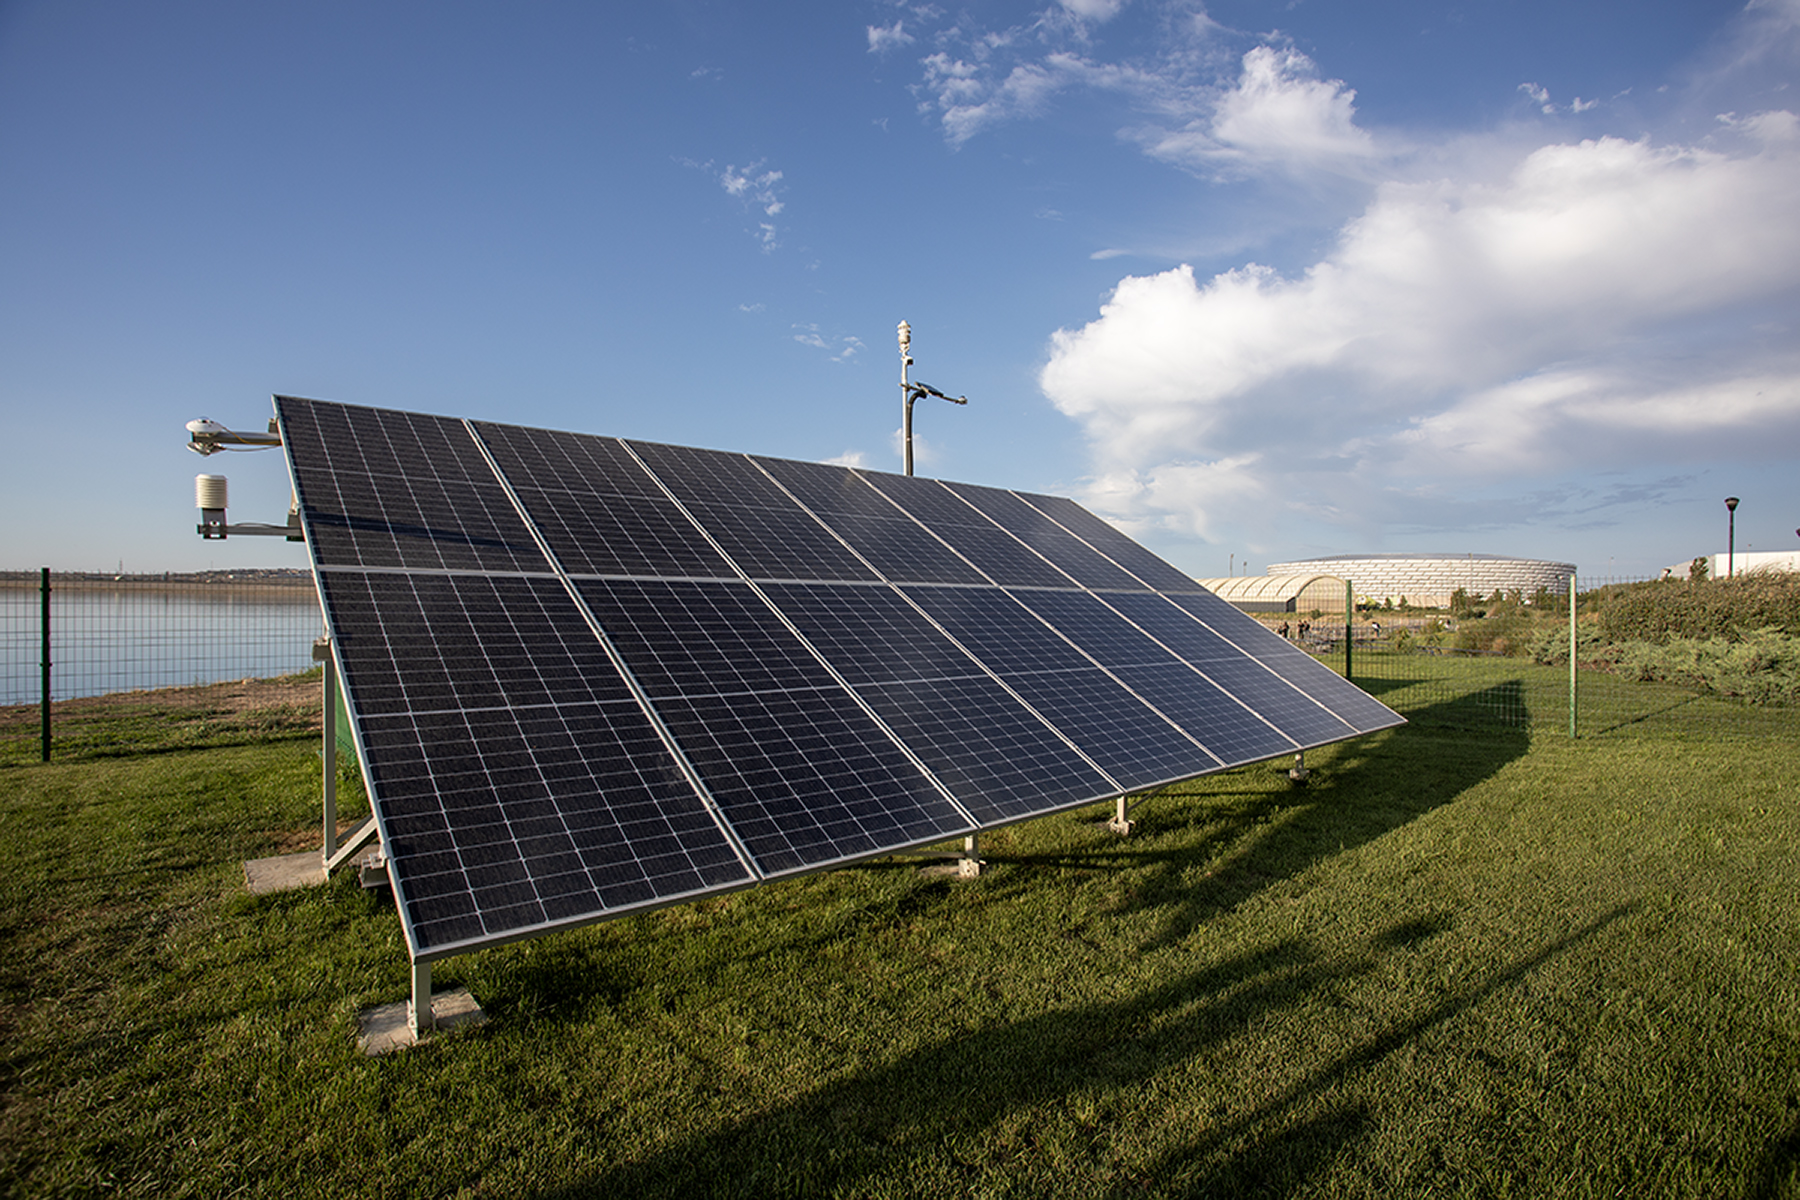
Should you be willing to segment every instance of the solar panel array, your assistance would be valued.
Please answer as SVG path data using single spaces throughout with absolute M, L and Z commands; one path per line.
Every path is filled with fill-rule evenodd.
M 409 947 L 416 961 L 933 842 L 1394 726 L 1400 717 L 1069 500 L 843 468 L 277 396 L 276 407 L 303 523 Z

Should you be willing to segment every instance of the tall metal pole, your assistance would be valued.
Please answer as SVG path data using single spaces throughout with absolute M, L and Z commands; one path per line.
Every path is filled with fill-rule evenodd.
M 911 328 L 908 322 L 902 320 L 898 326 L 898 342 L 901 359 L 900 385 L 903 403 L 903 469 L 905 475 L 911 476 L 913 472 L 912 410 L 914 399 L 909 382 L 908 369 L 913 362 L 910 353 Z
M 1725 498 L 1725 503 L 1728 509 L 1728 565 L 1727 578 L 1733 577 L 1734 572 L 1735 509 L 1740 502 L 1739 498 L 1734 496 Z

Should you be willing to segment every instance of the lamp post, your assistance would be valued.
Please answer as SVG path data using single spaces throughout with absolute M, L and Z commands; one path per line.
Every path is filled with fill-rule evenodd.
M 1727 578 L 1733 577 L 1734 573 L 1735 510 L 1740 502 L 1738 497 L 1733 496 L 1726 498 L 1724 502 L 1728 510 L 1728 563 Z
M 967 405 L 967 397 L 952 397 L 922 382 L 909 382 L 908 369 L 914 361 L 910 355 L 911 328 L 904 319 L 898 325 L 898 340 L 902 362 L 902 368 L 900 385 L 903 393 L 903 456 L 904 474 L 910 477 L 913 473 L 912 411 L 914 402 L 921 396 L 929 395 L 957 405 Z

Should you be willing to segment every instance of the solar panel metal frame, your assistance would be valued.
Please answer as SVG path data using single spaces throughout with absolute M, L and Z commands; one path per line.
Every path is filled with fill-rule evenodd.
M 932 844 L 1399 725 L 1401 718 L 1068 499 L 852 469 L 277 396 L 275 408 L 351 726 L 414 968 L 438 958 Z M 693 888 L 614 887 L 636 899 L 606 905 L 593 867 L 584 867 L 597 900 L 549 915 L 534 866 L 571 888 L 577 860 L 542 814 L 560 813 L 539 750 L 526 735 L 505 695 L 510 686 L 551 699 L 528 706 L 546 718 L 599 705 L 655 736 L 620 743 L 620 778 L 639 778 L 641 798 L 686 814 L 689 859 L 729 849 L 736 866 Z M 399 672 L 436 645 L 392 645 L 386 623 L 412 617 L 375 599 L 355 617 L 346 606 L 350 578 L 425 580 L 458 600 L 477 583 L 534 597 L 554 636 L 483 680 L 466 641 L 461 687 L 485 703 L 457 704 L 458 680 L 417 685 L 440 708 L 416 709 Z M 470 871 L 466 848 L 488 846 L 444 814 L 445 839 L 417 850 L 392 775 L 403 748 L 379 732 L 450 713 L 470 732 L 423 763 L 430 779 L 491 780 L 517 865 Z M 997 799 L 1006 764 L 971 773 L 971 740 L 931 705 L 974 697 L 987 705 L 1002 745 L 1067 746 L 1066 768 L 1038 767 L 1037 800 Z M 786 816 L 778 841 L 817 825 L 822 849 L 782 856 L 730 815 L 746 802 Z M 1222 692 L 1233 720 L 1259 733 L 1253 758 L 1214 751 L 1201 718 Z M 1308 717 L 1297 738 L 1209 673 L 1209 661 Z M 855 639 L 855 624 L 901 628 L 931 664 L 888 663 Z M 501 711 L 521 730 L 523 748 L 484 754 L 470 718 L 498 722 Z M 454 910 L 460 876 L 480 931 L 433 942 L 434 928 L 460 929 Z M 753 764 L 721 748 L 727 726 L 760 729 Z M 823 714 L 832 736 L 769 723 L 773 711 Z M 607 527 L 643 532 L 626 556 L 587 541 Z M 839 781 L 871 794 L 862 806 L 822 789 L 833 756 Z M 382 658 L 362 640 L 379 632 L 394 664 L 393 685 L 373 685 Z M 836 628 L 815 606 L 824 595 L 860 607 Z M 1130 685 L 1130 677 L 1185 702 L 1166 713 Z M 703 609 L 729 598 L 740 617 L 708 626 Z M 453 461 L 402 461 L 405 447 L 430 447 Z M 503 812 L 514 802 L 531 834 L 521 842 Z M 474 503 L 476 527 L 461 526 L 456 495 Z M 736 670 L 718 636 L 755 660 Z M 926 548 L 930 562 L 911 570 L 905 548 Z M 445 610 L 435 617 L 448 633 L 467 615 Z M 714 794 L 729 774 L 740 801 Z M 1158 765 L 1130 764 L 1156 743 Z M 907 832 L 869 835 L 869 821 Z M 1070 694 L 1079 679 L 1105 694 Z

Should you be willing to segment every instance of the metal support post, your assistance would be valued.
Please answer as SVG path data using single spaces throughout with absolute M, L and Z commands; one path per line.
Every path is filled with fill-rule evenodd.
M 337 762 L 336 757 L 336 681 L 335 664 L 328 639 L 322 638 L 315 642 L 313 652 L 315 659 L 322 660 L 323 722 L 322 770 L 323 814 L 322 861 L 328 870 L 337 850 L 336 807 Z
M 1108 821 L 1108 828 L 1113 832 L 1122 836 L 1127 836 L 1132 833 L 1135 823 L 1129 819 L 1129 809 L 1127 797 L 1122 795 L 1116 799 L 1115 815 Z
M 431 963 L 415 961 L 411 965 L 411 997 L 408 1008 L 409 1026 L 415 1039 L 422 1037 L 434 1027 L 431 1003 Z
M 1294 766 L 1289 772 L 1290 780 L 1297 783 L 1305 782 L 1309 774 L 1304 761 L 1304 750 L 1295 755 Z
M 910 353 L 911 328 L 903 319 L 898 325 L 898 341 L 902 362 L 900 382 L 903 404 L 902 440 L 903 444 L 903 473 L 908 476 L 913 475 L 912 410 L 915 396 L 910 387 L 908 369 L 913 362 Z
M 1578 734 L 1577 614 L 1577 576 L 1572 573 L 1569 582 L 1569 628 L 1568 635 L 1569 681 L 1568 695 L 1569 711 L 1569 736 L 1574 740 Z
M 50 567 L 46 566 L 41 569 L 40 592 L 41 602 L 41 757 L 43 762 L 49 762 L 51 757 L 52 731 L 52 707 L 51 598 Z
M 979 876 L 983 864 L 979 856 L 979 834 L 969 834 L 964 839 L 964 850 L 957 862 L 957 875 L 961 878 L 973 878 Z
M 1346 680 L 1352 680 L 1352 650 L 1354 626 L 1354 601 L 1353 582 L 1346 580 L 1345 650 L 1344 667 L 1344 676 Z

